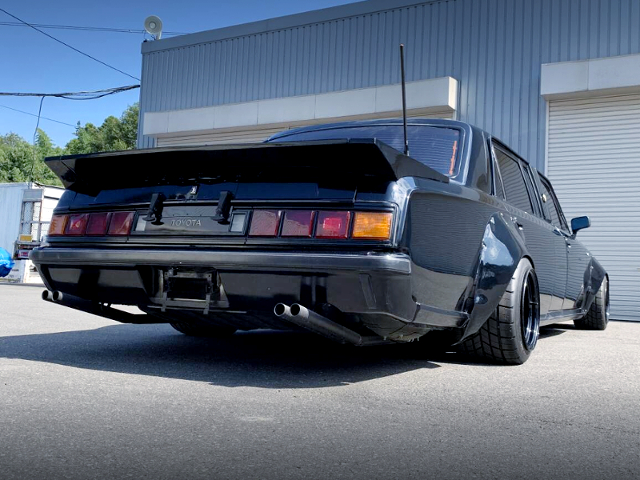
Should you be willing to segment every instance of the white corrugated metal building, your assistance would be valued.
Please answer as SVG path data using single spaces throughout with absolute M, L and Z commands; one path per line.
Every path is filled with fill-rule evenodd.
M 28 282 L 33 281 L 40 282 L 39 277 L 28 258 L 28 251 L 38 244 L 47 233 L 53 211 L 65 189 L 41 185 L 32 182 L 0 184 L 0 247 L 17 256 L 16 265 L 6 280 Z
M 259 141 L 280 130 L 296 126 L 342 120 L 398 116 L 400 105 L 398 44 L 406 43 L 409 115 L 465 120 L 496 135 L 551 178 L 568 218 L 589 214 L 593 226 L 578 235 L 611 274 L 612 317 L 640 321 L 640 119 L 640 0 L 371 0 L 310 12 L 144 43 L 140 105 L 139 147 Z
M 548 113 L 546 167 L 568 219 L 585 213 L 591 218 L 592 227 L 581 232 L 579 237 L 608 270 L 611 280 L 612 316 L 619 319 L 640 320 L 640 94 L 640 54 L 543 65 L 541 93 L 547 101 Z

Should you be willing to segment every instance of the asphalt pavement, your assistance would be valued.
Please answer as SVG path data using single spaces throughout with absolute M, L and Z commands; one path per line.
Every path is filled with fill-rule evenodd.
M 640 323 L 611 322 L 606 332 L 575 331 L 570 324 L 545 329 L 535 352 L 525 365 L 514 367 L 493 366 L 464 361 L 455 354 L 429 354 L 421 344 L 357 348 L 338 346 L 304 333 L 263 331 L 239 333 L 224 341 L 184 337 L 167 325 L 123 325 L 39 300 L 41 288 L 0 284 L 0 479 L 291 479 L 640 479 Z

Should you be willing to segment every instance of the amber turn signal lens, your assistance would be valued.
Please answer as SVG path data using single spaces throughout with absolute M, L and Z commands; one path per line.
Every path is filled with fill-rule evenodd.
M 391 229 L 393 214 L 389 212 L 356 212 L 355 215 L 352 238 L 379 240 L 389 240 L 391 233 Z
M 49 236 L 56 236 L 63 235 L 64 233 L 67 221 L 67 215 L 53 215 L 51 221 L 48 233 Z

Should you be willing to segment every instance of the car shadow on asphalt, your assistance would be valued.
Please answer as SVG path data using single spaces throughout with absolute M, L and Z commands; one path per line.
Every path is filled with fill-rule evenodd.
M 419 344 L 375 346 L 359 348 L 332 343 L 314 335 L 298 332 L 264 331 L 240 332 L 226 339 L 211 339 L 188 337 L 178 333 L 166 325 L 113 325 L 90 330 L 5 337 L 0 337 L 0 358 L 20 359 L 88 369 L 198 381 L 229 387 L 250 386 L 265 388 L 313 388 L 346 385 L 421 369 L 438 368 Z
M 556 324 L 552 324 L 547 326 L 540 328 L 540 339 L 542 339 L 556 336 L 561 335 L 565 333 L 569 330 L 574 329 L 572 325 Z

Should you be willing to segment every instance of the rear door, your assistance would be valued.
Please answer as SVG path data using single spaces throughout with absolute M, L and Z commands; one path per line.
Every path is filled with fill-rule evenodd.
M 543 210 L 537 198 L 537 191 L 529 166 L 506 148 L 500 144 L 494 143 L 493 147 L 507 202 L 522 212 L 510 212 L 513 220 L 519 232 L 522 236 L 533 261 L 539 283 L 540 293 L 540 307 L 542 316 L 562 309 L 566 284 L 566 272 L 567 268 L 566 247 L 563 236 L 558 234 L 554 229 L 544 218 Z

